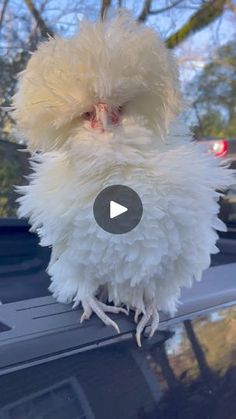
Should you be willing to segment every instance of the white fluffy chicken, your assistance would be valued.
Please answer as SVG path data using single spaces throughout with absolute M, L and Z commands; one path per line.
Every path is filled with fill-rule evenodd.
M 200 280 L 202 271 L 209 266 L 211 253 L 218 252 L 215 243 L 218 237 L 215 229 L 222 230 L 226 227 L 217 217 L 220 192 L 233 182 L 231 170 L 219 165 L 217 160 L 201 151 L 192 141 L 186 128 L 178 119 L 181 107 L 176 64 L 173 57 L 155 31 L 136 22 L 128 13 L 123 11 L 105 22 L 82 22 L 79 34 L 69 39 L 51 38 L 40 46 L 30 59 L 25 71 L 20 74 L 18 89 L 14 99 L 14 115 L 20 132 L 28 141 L 33 172 L 29 177 L 29 184 L 18 188 L 20 196 L 19 216 L 28 217 L 34 231 L 38 233 L 41 245 L 53 247 L 48 270 L 51 280 L 50 290 L 58 301 L 82 306 L 84 311 L 81 320 L 89 319 L 93 312 L 107 325 L 112 325 L 119 332 L 118 326 L 107 313 L 126 312 L 125 308 L 134 310 L 137 323 L 136 338 L 139 346 L 144 328 L 150 322 L 152 336 L 158 327 L 159 309 L 173 313 L 177 309 L 181 286 L 191 286 L 194 280 Z M 143 217 L 135 229 L 125 234 L 109 234 L 97 225 L 93 213 L 94 200 L 104 188 L 115 184 L 128 186 L 137 192 L 143 203 Z M 104 292 L 108 301 L 103 300 Z

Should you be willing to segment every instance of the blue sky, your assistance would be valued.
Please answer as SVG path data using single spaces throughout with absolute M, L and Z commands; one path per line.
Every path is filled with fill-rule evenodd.
M 179 60 L 181 72 L 181 78 L 183 82 L 192 78 L 195 72 L 201 69 L 206 61 L 210 59 L 217 47 L 227 42 L 235 36 L 236 32 L 236 16 L 234 17 L 232 12 L 225 12 L 223 16 L 205 29 L 188 38 L 180 47 L 174 50 Z M 65 0 L 61 0 L 60 4 L 62 9 L 64 3 L 65 13 L 58 21 L 55 11 L 58 7 L 58 2 L 54 0 L 50 0 L 51 12 L 44 13 L 46 18 L 53 23 L 57 20 L 56 27 L 59 33 L 62 26 L 67 27 L 66 33 L 68 35 L 72 34 L 78 30 L 79 20 L 84 17 L 95 20 L 98 16 L 101 2 L 97 2 L 92 0 L 76 2 L 77 6 L 77 13 L 70 12 L 72 2 Z M 151 15 L 146 23 L 159 31 L 164 39 L 183 25 L 196 10 L 199 4 L 199 0 L 184 0 L 180 8 L 171 10 L 163 14 Z M 123 0 L 122 5 L 133 11 L 135 15 L 139 15 L 143 5 L 143 1 Z M 154 0 L 152 4 L 152 9 L 155 10 L 164 7 L 172 2 L 166 0 Z M 115 9 L 119 1 L 113 1 L 112 3 Z
M 204 65 L 214 54 L 218 46 L 222 45 L 234 37 L 236 40 L 236 15 L 227 10 L 223 15 L 207 28 L 190 37 L 177 48 L 174 51 L 180 64 L 180 78 L 184 87 L 188 82 Z M 79 0 L 75 1 L 67 0 L 47 0 L 47 4 L 42 14 L 48 25 L 50 25 L 56 32 L 65 36 L 72 36 L 79 28 L 79 22 L 84 17 L 94 20 L 98 17 L 101 4 L 101 1 L 87 0 Z M 201 0 L 183 0 L 178 7 L 170 10 L 163 14 L 154 15 L 150 16 L 146 23 L 159 31 L 164 39 L 181 27 L 197 9 Z M 20 17 L 27 15 L 30 16 L 24 1 L 20 0 L 10 0 L 8 7 L 8 15 L 15 15 L 15 26 L 18 37 L 23 39 L 25 35 Z M 138 16 L 143 6 L 144 0 L 135 1 L 133 0 L 122 0 L 123 6 L 133 11 L 134 15 Z M 170 5 L 173 0 L 153 0 L 152 9 L 155 10 Z M 39 10 L 45 1 L 41 0 L 33 0 L 36 6 Z M 116 8 L 118 4 L 118 0 L 113 0 L 112 5 Z M 36 24 L 31 16 L 32 24 Z M 236 0 L 231 0 L 236 5 Z

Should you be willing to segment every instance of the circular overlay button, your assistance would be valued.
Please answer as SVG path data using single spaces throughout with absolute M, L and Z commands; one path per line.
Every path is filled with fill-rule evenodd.
M 101 228 L 110 233 L 115 234 L 123 234 L 128 232 L 135 228 L 142 218 L 143 208 L 141 200 L 137 193 L 132 189 L 123 185 L 113 185 L 106 188 L 100 192 L 95 200 L 93 208 L 94 216 L 97 223 Z

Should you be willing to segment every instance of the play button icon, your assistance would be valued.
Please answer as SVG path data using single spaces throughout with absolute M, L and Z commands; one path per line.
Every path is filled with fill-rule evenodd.
M 122 214 L 127 211 L 128 211 L 128 208 L 124 207 L 124 206 L 117 203 L 118 202 L 110 201 L 110 217 L 111 219 L 116 217 Z
M 142 218 L 143 208 L 141 200 L 136 192 L 132 189 L 124 185 L 113 185 L 106 188 L 99 193 L 94 203 L 93 210 L 95 219 L 98 225 L 106 231 L 113 234 L 123 234 L 128 232 L 135 228 Z

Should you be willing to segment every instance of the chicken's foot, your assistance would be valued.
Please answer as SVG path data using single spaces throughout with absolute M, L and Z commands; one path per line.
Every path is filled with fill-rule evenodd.
M 125 309 L 121 307 L 111 306 L 99 301 L 96 297 L 91 297 L 84 300 L 83 299 L 82 304 L 84 311 L 84 312 L 81 317 L 80 322 L 83 323 L 83 321 L 90 318 L 93 312 L 94 313 L 104 322 L 102 323 L 106 324 L 107 326 L 111 326 L 118 332 L 116 333 L 120 333 L 120 330 L 116 322 L 114 321 L 108 316 L 104 313 L 113 313 L 117 314 L 122 312 L 123 313 L 127 315 L 128 315 L 128 311 Z
M 159 316 L 157 308 L 152 304 L 151 304 L 146 307 L 146 308 L 145 312 L 142 317 L 137 326 L 136 331 L 136 340 L 139 347 L 141 347 L 141 336 L 144 329 L 151 319 L 151 327 L 149 335 L 149 339 L 153 336 L 155 332 L 158 328 L 159 322 Z M 136 322 L 139 314 L 139 313 L 136 309 L 135 318 Z

